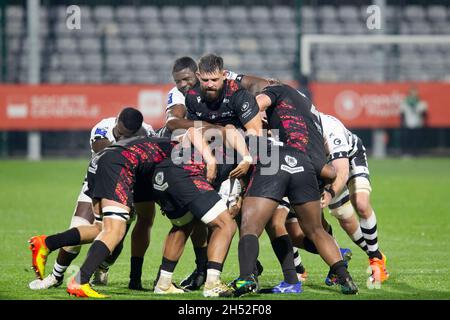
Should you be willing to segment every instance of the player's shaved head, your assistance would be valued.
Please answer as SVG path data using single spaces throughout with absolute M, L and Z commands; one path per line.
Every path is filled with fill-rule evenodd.
M 120 125 L 125 132 L 122 132 L 122 134 L 127 136 L 135 134 L 141 127 L 143 122 L 143 117 L 142 113 L 138 110 L 134 108 L 130 107 L 128 107 L 123 109 L 120 113 L 118 117 L 118 125 Z
M 179 59 L 175 60 L 172 70 L 172 73 L 178 72 L 184 69 L 188 69 L 194 73 L 198 70 L 195 60 L 190 57 L 184 56 L 186 57 L 177 58 Z

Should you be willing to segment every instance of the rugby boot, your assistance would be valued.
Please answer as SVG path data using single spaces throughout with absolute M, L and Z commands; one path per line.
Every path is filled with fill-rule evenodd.
M 299 281 L 303 283 L 304 282 L 306 282 L 308 274 L 306 271 L 306 270 L 302 273 L 297 273 L 297 274 Z
M 346 277 L 343 283 L 339 283 L 339 284 L 341 288 L 341 292 L 344 294 L 357 294 L 358 292 L 358 288 L 354 282 L 353 281 L 350 275 L 347 276 L 349 277 Z
M 259 284 L 257 278 L 253 275 L 243 278 L 238 278 L 234 280 L 231 284 L 231 285 L 234 290 L 234 295 L 235 297 L 239 297 L 246 294 L 259 292 Z
M 180 283 L 180 287 L 182 287 L 182 288 L 190 291 L 194 291 L 199 290 L 206 280 L 206 273 L 198 270 L 199 269 L 195 269 L 191 274 Z
M 263 272 L 264 268 L 260 261 L 258 260 L 256 260 L 256 272 L 258 273 L 254 273 L 257 275 L 255 276 L 261 276 Z
M 50 252 L 45 243 L 46 235 L 42 235 L 40 236 L 35 236 L 31 238 L 28 242 L 30 244 L 29 248 L 32 253 L 32 267 L 35 272 L 37 277 L 42 280 L 44 279 L 45 271 L 45 267 L 48 255 Z
M 351 249 L 347 248 L 340 248 L 340 251 L 346 266 L 347 268 L 348 266 L 348 264 L 352 257 L 352 253 Z M 335 274 L 333 274 L 331 270 L 330 270 L 325 280 L 325 284 L 328 286 L 333 286 L 331 285 L 337 284 L 337 278 Z
M 98 267 L 94 273 L 92 280 L 91 278 L 90 284 L 96 286 L 106 286 L 108 283 L 108 269 L 105 269 Z
M 144 290 L 141 279 L 130 279 L 128 286 L 128 288 L 132 290 L 136 290 L 140 291 Z M 156 285 L 155 283 L 154 285 Z
M 29 283 L 29 288 L 33 290 L 41 290 L 48 289 L 54 287 L 59 287 L 63 282 L 63 277 L 59 280 L 55 277 L 53 273 L 52 273 L 43 279 L 44 280 L 36 279 Z
M 302 282 L 300 281 L 295 284 L 290 284 L 284 281 L 281 282 L 276 286 L 272 288 L 271 292 L 277 294 L 299 293 L 303 292 L 302 287 Z
M 206 297 L 232 297 L 233 295 L 233 289 L 228 286 L 221 281 L 219 280 L 213 283 L 205 283 L 205 285 L 203 291 L 203 296 Z
M 76 284 L 75 278 L 72 278 L 67 287 L 67 292 L 72 296 L 84 298 L 86 297 L 89 298 L 96 298 L 100 299 L 104 298 L 108 298 L 109 296 L 99 293 L 93 289 L 92 288 L 89 283 L 88 283 L 81 285 L 77 283 Z
M 387 260 L 386 256 L 382 253 L 381 252 L 382 258 L 383 259 L 375 258 L 370 258 L 369 261 L 370 268 L 372 269 L 372 273 L 369 277 L 369 281 L 373 283 L 377 282 L 381 283 L 385 281 L 389 278 L 389 274 L 386 268 L 386 264 Z
M 177 287 L 174 283 L 169 283 L 171 284 L 167 287 L 163 287 L 160 285 L 155 285 L 154 289 L 154 293 L 159 294 L 180 294 L 185 292 L 186 291 L 182 289 Z

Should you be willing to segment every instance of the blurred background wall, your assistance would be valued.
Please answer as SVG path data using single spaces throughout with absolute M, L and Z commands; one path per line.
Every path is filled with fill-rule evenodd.
M 124 105 L 137 105 L 143 111 L 146 121 L 154 125 L 155 129 L 164 124 L 165 95 L 172 86 L 171 67 L 176 58 L 187 55 L 196 59 L 206 52 L 214 52 L 223 56 L 226 68 L 234 72 L 281 79 L 310 95 L 319 109 L 337 116 L 362 138 L 372 154 L 379 157 L 409 155 L 450 155 L 450 1 L 320 0 L 249 1 L 56 1 L 56 0 L 2 1 L 0 5 L 0 158 L 24 158 L 89 156 L 89 130 L 99 119 L 115 115 Z M 341 36 L 344 39 L 363 39 L 351 44 L 339 40 L 330 43 L 312 42 L 305 58 L 309 66 L 308 73 L 302 63 L 302 38 L 319 34 L 321 39 L 328 36 Z M 427 109 L 421 127 L 410 128 L 402 110 Z M 404 41 L 371 43 L 364 40 L 375 36 L 400 35 Z M 37 152 L 39 156 L 30 157 L 30 153 Z

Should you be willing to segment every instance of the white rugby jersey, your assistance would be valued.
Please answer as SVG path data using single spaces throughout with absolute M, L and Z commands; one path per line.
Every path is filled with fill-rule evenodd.
M 113 129 L 116 124 L 117 117 L 109 117 L 111 118 L 106 118 L 102 120 L 93 127 L 91 131 L 90 140 L 91 152 L 94 154 L 92 147 L 93 142 L 100 139 L 108 139 L 111 143 L 115 143 L 116 141 L 113 133 Z M 151 125 L 148 124 L 143 121 L 142 126 L 148 136 L 154 136 L 155 133 Z
M 166 110 L 177 104 L 185 105 L 185 97 L 181 91 L 180 92 L 176 86 L 170 90 L 167 97 L 167 105 Z
M 357 145 L 358 137 L 349 130 L 336 118 L 330 115 L 320 113 L 321 120 L 323 129 L 323 136 L 325 141 L 325 145 L 328 155 L 329 161 L 340 158 L 347 158 L 352 156 L 357 150 Z
M 167 98 L 167 103 L 166 110 L 167 110 L 173 106 L 178 104 L 185 105 L 185 97 L 183 93 L 175 86 L 169 92 Z M 234 80 L 238 79 L 239 76 L 243 76 L 228 70 L 226 72 L 226 79 L 230 80 Z

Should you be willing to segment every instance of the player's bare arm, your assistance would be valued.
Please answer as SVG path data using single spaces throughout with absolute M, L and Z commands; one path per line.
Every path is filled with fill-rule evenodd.
M 108 139 L 104 138 L 103 139 L 99 139 L 93 142 L 92 145 L 92 149 L 94 153 L 97 153 L 101 151 L 105 148 L 111 145 L 112 144 Z
M 195 148 L 201 153 L 206 164 L 207 170 L 207 180 L 210 182 L 214 181 L 217 174 L 217 162 L 209 146 L 207 141 L 204 136 L 201 128 L 194 128 L 192 127 L 187 130 L 186 136 Z
M 194 121 L 185 119 L 186 113 L 186 108 L 185 106 L 181 104 L 177 104 L 168 109 L 166 115 L 166 124 L 167 128 L 171 131 L 173 131 L 177 129 L 189 129 L 190 127 L 194 127 Z
M 173 105 L 167 112 L 166 117 L 166 124 L 167 128 L 171 131 L 178 129 L 188 129 L 192 127 L 217 128 L 216 129 L 222 130 L 223 127 L 212 124 L 205 121 L 199 121 L 189 120 L 185 118 L 187 111 L 185 106 L 181 104 Z
M 224 139 L 227 147 L 235 149 L 242 157 L 242 160 L 235 169 L 231 171 L 229 176 L 232 178 L 237 178 L 241 177 L 247 173 L 249 169 L 252 162 L 252 158 L 248 149 L 246 145 L 245 140 L 241 133 L 232 125 L 226 125 L 225 128 L 225 135 Z
M 261 112 L 266 110 L 271 106 L 272 102 L 270 98 L 265 94 L 260 94 L 256 96 L 256 100 L 258 104 L 259 108 Z
M 263 89 L 269 85 L 276 83 L 279 83 L 280 81 L 276 79 L 267 79 L 249 75 L 245 75 L 242 79 L 241 84 L 243 87 L 254 95 L 256 95 L 260 93 Z
M 348 180 L 349 174 L 349 163 L 348 158 L 339 158 L 331 161 L 331 165 L 335 168 L 336 174 L 336 178 L 326 190 L 322 199 L 321 204 L 322 208 L 327 207 L 333 198 L 332 194 L 338 194 L 342 191 Z

